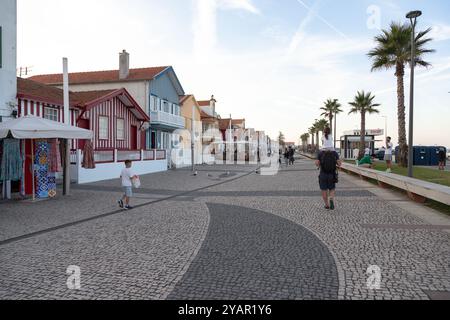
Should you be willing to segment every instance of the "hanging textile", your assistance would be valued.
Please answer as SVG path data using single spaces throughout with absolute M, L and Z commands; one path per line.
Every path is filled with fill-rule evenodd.
M 49 198 L 49 187 L 48 170 L 49 164 L 48 160 L 49 152 L 49 146 L 46 140 L 36 140 L 35 145 L 35 162 L 34 160 L 35 168 L 35 194 L 36 198 L 40 199 Z
M 91 141 L 89 140 L 90 141 L 86 141 L 84 148 L 83 155 L 82 167 L 86 169 L 95 169 L 96 167 L 95 163 L 93 146 Z
M 11 180 L 12 181 L 17 181 L 23 178 L 23 158 L 21 153 L 20 144 L 20 140 L 14 139 L 3 139 L 3 149 L 1 162 L 0 175 L 0 180 L 5 181 Z
M 60 151 L 59 143 L 60 143 L 58 139 L 49 139 L 50 148 L 49 161 L 49 172 L 53 172 L 54 173 L 58 172 L 62 172 L 61 158 Z

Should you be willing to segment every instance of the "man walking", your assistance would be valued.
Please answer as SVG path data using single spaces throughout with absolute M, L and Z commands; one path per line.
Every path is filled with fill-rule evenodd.
M 319 152 L 318 157 L 316 161 L 316 166 L 320 168 L 319 182 L 320 188 L 322 192 L 322 196 L 325 203 L 325 208 L 333 210 L 335 209 L 335 194 L 336 184 L 338 181 L 338 177 L 337 168 L 341 166 L 341 162 L 338 154 L 334 149 L 324 149 Z

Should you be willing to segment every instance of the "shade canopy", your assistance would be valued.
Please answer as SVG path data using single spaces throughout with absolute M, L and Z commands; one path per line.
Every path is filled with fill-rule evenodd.
M 76 127 L 39 117 L 29 115 L 27 116 L 1 123 L 0 124 L 0 138 L 6 138 L 10 132 L 15 139 L 44 139 L 49 138 L 72 139 L 92 139 L 93 135 L 92 131 Z

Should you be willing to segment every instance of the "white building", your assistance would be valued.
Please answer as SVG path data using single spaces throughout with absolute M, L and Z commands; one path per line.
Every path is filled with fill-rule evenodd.
M 17 0 L 1 0 L 0 17 L 0 121 L 6 121 L 11 118 L 12 110 L 16 110 L 15 103 L 16 99 L 17 83 L 16 75 L 17 45 Z

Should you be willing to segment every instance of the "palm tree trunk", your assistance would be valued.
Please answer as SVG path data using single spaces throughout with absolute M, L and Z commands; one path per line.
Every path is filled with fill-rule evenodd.
M 316 134 L 316 150 L 318 150 L 320 146 L 319 141 L 319 131 L 317 131 Z
M 361 113 L 361 129 L 360 140 L 359 157 L 359 161 L 364 156 L 365 150 L 365 129 L 366 125 L 365 118 L 365 113 L 363 110 Z
M 337 133 L 337 122 L 336 117 L 337 119 L 337 115 L 335 112 L 334 119 L 334 148 L 336 149 Z
M 406 135 L 405 107 L 404 84 L 404 65 L 398 62 L 396 68 L 397 85 L 398 107 L 398 127 L 399 153 L 399 163 L 401 167 L 407 167 L 408 149 Z
M 330 111 L 329 119 L 329 123 L 331 134 L 333 131 L 333 127 L 332 123 L 333 119 L 333 115 Z

